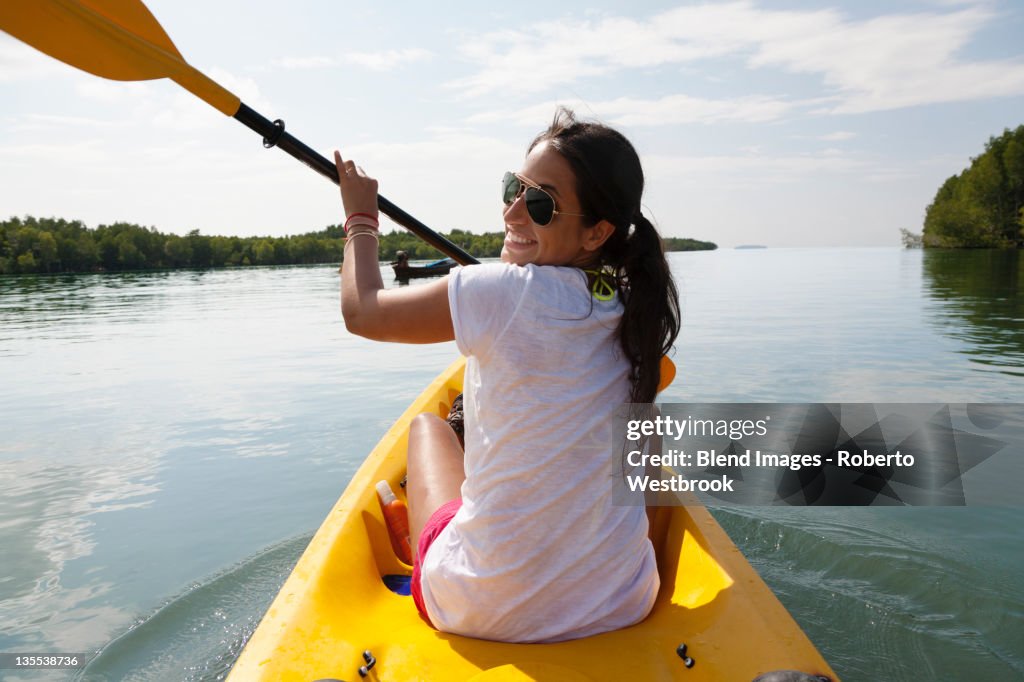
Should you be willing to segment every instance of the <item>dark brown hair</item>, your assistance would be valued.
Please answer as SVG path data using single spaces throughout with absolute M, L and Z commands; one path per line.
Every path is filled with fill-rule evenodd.
M 624 310 L 619 329 L 621 346 L 632 367 L 631 386 L 631 403 L 653 403 L 659 383 L 661 357 L 671 349 L 680 329 L 678 294 L 665 257 L 661 238 L 654 226 L 640 211 L 645 177 L 634 146 L 621 133 L 600 123 L 578 121 L 571 110 L 560 107 L 550 127 L 533 140 L 530 149 L 545 141 L 570 163 L 576 178 L 576 194 L 591 226 L 603 219 L 614 225 L 615 229 L 600 251 L 601 265 L 612 269 L 624 301 Z

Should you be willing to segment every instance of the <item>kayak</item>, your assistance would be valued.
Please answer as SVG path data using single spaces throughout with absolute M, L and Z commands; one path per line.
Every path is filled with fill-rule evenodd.
M 366 459 L 310 543 L 234 665 L 228 681 L 271 680 L 370 680 L 408 682 L 415 680 L 462 680 L 480 682 L 523 680 L 627 680 L 748 681 L 769 671 L 794 670 L 837 681 L 836 674 L 697 497 L 686 498 L 687 505 L 659 507 L 653 529 L 662 586 L 651 614 L 635 626 L 582 639 L 552 644 L 515 644 L 487 641 L 437 632 L 421 619 L 411 598 L 391 590 L 412 572 L 393 552 L 376 493 L 376 482 L 386 479 L 401 499 L 409 424 L 416 415 L 429 411 L 445 417 L 453 400 L 461 391 L 465 359 L 459 359 L 430 384 L 388 431 Z M 600 571 L 600 566 L 579 566 L 580 571 Z
M 412 266 L 405 262 L 396 261 L 391 263 L 396 279 L 402 281 L 406 281 L 413 278 L 421 278 L 442 276 L 448 274 L 457 264 L 454 260 L 447 258 L 420 266 Z

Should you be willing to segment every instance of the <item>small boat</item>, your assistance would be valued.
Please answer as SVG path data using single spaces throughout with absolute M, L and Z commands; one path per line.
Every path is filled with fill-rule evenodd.
M 434 380 L 394 424 L 368 456 L 298 562 L 239 657 L 228 682 L 259 680 L 360 680 L 407 682 L 415 680 L 471 680 L 477 682 L 524 680 L 622 680 L 749 681 L 769 671 L 799 670 L 816 677 L 778 677 L 772 679 L 838 679 L 821 655 L 705 507 L 692 495 L 683 506 L 658 507 L 653 533 L 662 587 L 650 616 L 634 626 L 578 640 L 549 644 L 509 644 L 440 633 L 421 620 L 411 598 L 388 588 L 412 571 L 394 555 L 374 488 L 378 481 L 387 480 L 400 497 L 405 468 L 408 425 L 417 414 L 430 411 L 444 417 L 462 387 L 465 359 L 460 359 Z M 600 566 L 580 566 L 580 571 L 601 571 Z
M 409 265 L 408 258 L 405 253 L 400 251 L 397 255 L 397 260 L 390 263 L 395 274 L 396 279 L 400 281 L 407 281 L 413 278 L 421 278 L 441 276 L 448 274 L 457 263 L 449 257 L 420 266 Z

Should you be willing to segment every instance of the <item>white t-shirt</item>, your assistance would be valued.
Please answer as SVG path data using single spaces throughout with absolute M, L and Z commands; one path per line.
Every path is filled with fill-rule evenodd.
M 612 505 L 613 464 L 612 415 L 617 406 L 628 401 L 629 363 L 622 354 L 616 329 L 623 310 L 620 301 L 601 302 L 591 296 L 583 272 L 573 268 L 529 265 L 525 267 L 494 263 L 461 268 L 449 280 L 449 298 L 457 345 L 468 359 L 464 387 L 466 480 L 461 490 L 463 506 L 427 551 L 422 563 L 422 593 L 430 620 L 442 631 L 510 642 L 544 642 L 578 638 L 631 625 L 647 616 L 659 588 L 655 555 L 647 536 L 647 521 L 644 507 Z

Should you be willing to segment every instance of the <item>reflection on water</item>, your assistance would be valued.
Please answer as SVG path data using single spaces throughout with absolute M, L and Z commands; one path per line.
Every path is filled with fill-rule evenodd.
M 154 480 L 153 461 L 144 455 L 108 461 L 58 463 L 44 459 L 0 460 L 0 490 L 0 542 L 4 555 L 4 568 L 0 591 L 0 642 L 17 642 L 20 648 L 57 649 L 70 652 L 85 651 L 100 636 L 113 634 L 129 614 L 111 604 L 111 594 L 117 587 L 110 579 L 79 581 L 78 571 L 69 568 L 96 550 L 95 528 L 97 515 L 143 508 L 151 505 L 159 487 Z
M 927 307 L 933 325 L 944 334 L 965 343 L 962 352 L 970 356 L 971 361 L 996 371 L 1016 376 L 1024 376 L 1024 250 L 929 250 L 923 253 L 923 275 L 927 293 L 933 304 Z
M 94 652 L 172 595 L 273 543 L 310 532 L 326 512 L 373 441 L 404 408 L 413 393 L 453 359 L 452 344 L 415 348 L 377 346 L 345 334 L 338 309 L 338 275 L 332 266 L 190 272 L 0 277 L 0 589 L 0 651 Z M 273 595 L 244 593 L 243 602 L 263 605 Z M 377 400 L 381 378 L 390 375 L 394 390 Z

